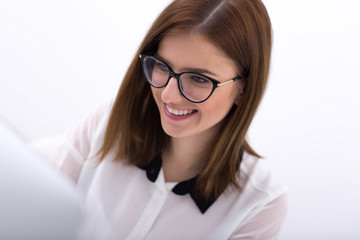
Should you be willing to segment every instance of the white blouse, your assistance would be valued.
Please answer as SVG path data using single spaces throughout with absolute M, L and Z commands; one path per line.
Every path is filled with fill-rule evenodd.
M 176 239 L 182 240 L 201 239 L 213 240 L 226 239 L 276 239 L 284 220 L 286 213 L 286 188 L 275 180 L 270 171 L 265 168 L 262 161 L 248 154 L 244 153 L 238 180 L 241 187 L 241 192 L 230 185 L 214 203 L 205 205 L 203 209 L 199 208 L 187 189 L 189 184 L 182 184 L 165 182 L 163 172 L 159 161 L 151 166 L 146 170 L 127 164 L 123 161 L 113 161 L 114 154 L 109 154 L 99 165 L 97 155 L 102 143 L 112 103 L 102 105 L 72 132 L 57 154 L 51 159 L 58 169 L 73 180 L 78 190 L 82 193 L 86 210 L 85 220 L 78 234 L 78 239 L 89 240 L 95 239 L 102 240 L 122 239 L 133 240 L 145 239 L 149 240 Z M 180 187 L 180 192 L 174 190 Z

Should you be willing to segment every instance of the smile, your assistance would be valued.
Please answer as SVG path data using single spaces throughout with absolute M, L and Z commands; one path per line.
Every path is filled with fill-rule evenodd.
M 196 110 L 178 110 L 170 108 L 167 104 L 166 107 L 166 108 L 168 111 L 170 113 L 177 116 L 183 116 L 188 115 L 194 112 Z

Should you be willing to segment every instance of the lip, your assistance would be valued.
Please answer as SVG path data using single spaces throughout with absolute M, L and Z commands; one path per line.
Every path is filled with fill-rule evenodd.
M 167 108 L 167 104 L 164 103 L 163 107 L 165 115 L 172 120 L 179 121 L 185 120 L 191 117 L 195 114 L 196 114 L 197 110 L 195 110 L 191 113 L 186 115 L 175 115 L 169 112 Z M 175 109 L 181 110 L 181 109 L 174 107 L 172 107 L 168 105 L 170 108 Z

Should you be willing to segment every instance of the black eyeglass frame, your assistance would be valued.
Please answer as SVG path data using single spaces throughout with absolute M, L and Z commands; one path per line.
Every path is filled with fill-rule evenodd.
M 204 102 L 209 99 L 215 90 L 217 88 L 229 83 L 240 80 L 242 76 L 238 76 L 234 78 L 224 82 L 221 82 L 217 80 L 203 74 L 196 72 L 187 72 L 175 73 L 169 65 L 163 60 L 152 55 L 140 54 L 139 57 L 141 60 L 141 68 L 147 82 L 153 87 L 158 88 L 162 88 L 166 86 L 172 77 L 174 77 L 177 79 L 178 87 L 182 95 L 189 101 L 195 103 L 200 103 Z M 182 74 L 190 74 L 195 74 L 203 77 L 211 81 L 213 85 L 212 91 L 210 92 L 209 96 L 204 99 L 205 100 L 198 101 L 192 100 L 187 97 L 182 88 L 181 81 L 180 83 L 180 78 Z M 164 64 L 169 70 L 169 75 L 167 80 L 163 85 L 159 86 L 154 85 L 146 76 L 146 74 L 144 70 L 144 62 L 146 58 L 151 58 Z

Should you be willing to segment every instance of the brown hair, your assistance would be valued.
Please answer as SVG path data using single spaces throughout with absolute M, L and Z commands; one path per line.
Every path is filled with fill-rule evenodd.
M 218 136 L 209 147 L 207 152 L 208 160 L 206 167 L 198 176 L 195 183 L 195 193 L 209 200 L 216 199 L 230 183 L 238 187 L 236 176 L 240 166 L 243 151 L 255 156 L 259 157 L 245 139 L 246 134 L 264 93 L 269 71 L 272 40 L 271 35 L 271 23 L 265 7 L 260 0 L 175 0 L 165 9 L 155 21 L 145 37 L 134 58 L 123 80 L 112 109 L 105 135 L 105 139 L 100 152 L 102 160 L 112 149 L 116 149 L 117 159 L 127 159 L 129 163 L 139 166 L 145 166 L 156 156 L 162 152 L 168 142 L 169 138 L 162 129 L 158 110 L 149 86 L 143 76 L 139 57 L 139 53 L 155 54 L 162 38 L 171 31 L 197 32 L 208 38 L 215 45 L 221 49 L 235 62 L 238 71 L 244 80 L 245 90 L 237 107 L 232 108 L 225 119 L 225 123 Z

